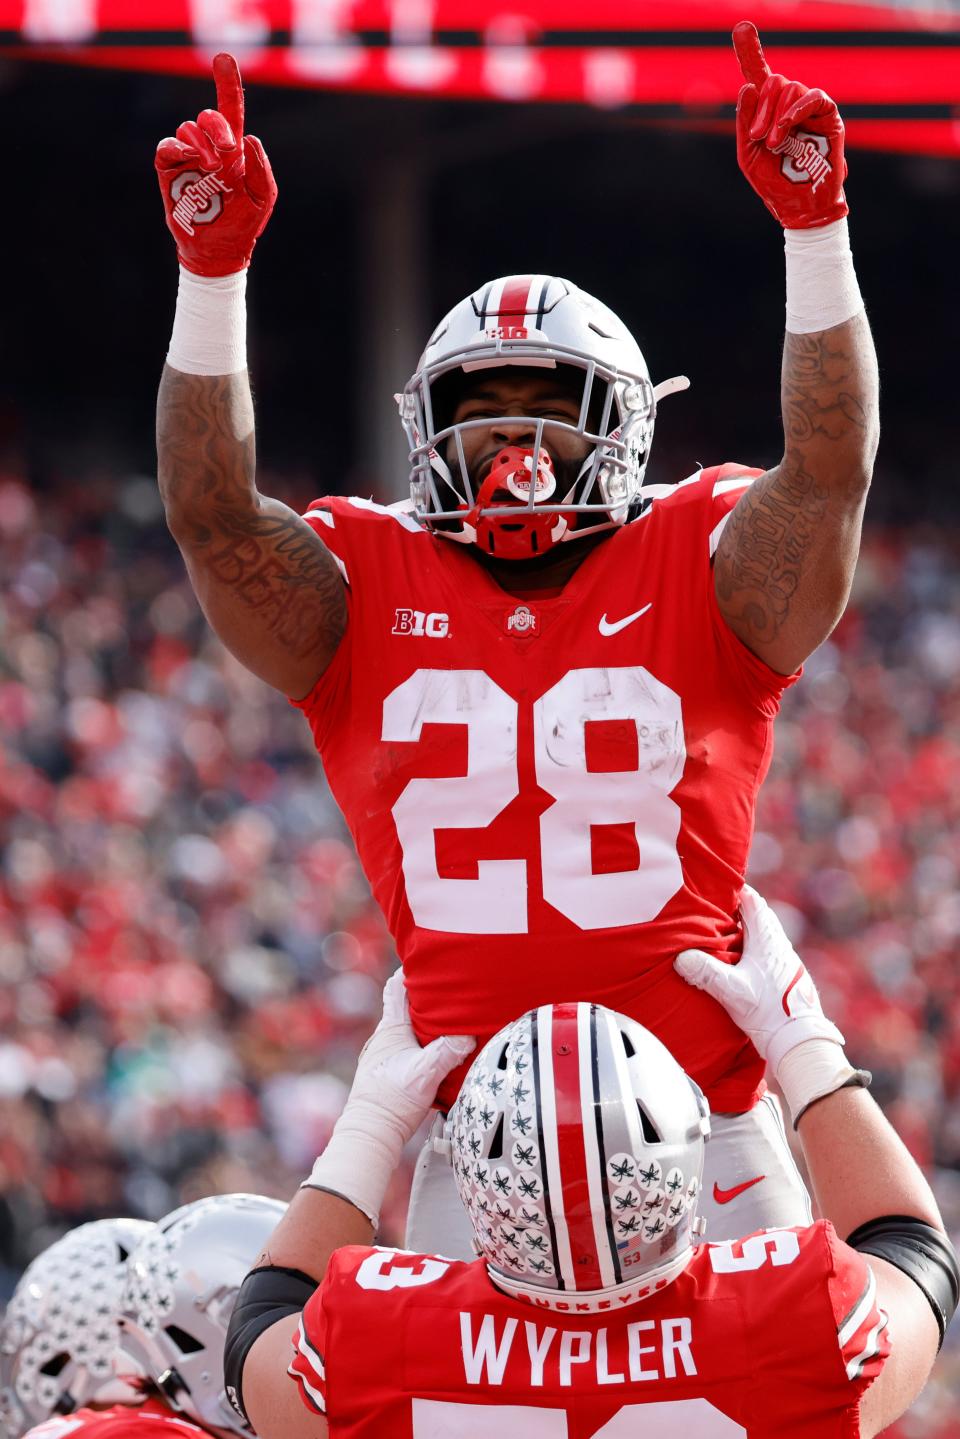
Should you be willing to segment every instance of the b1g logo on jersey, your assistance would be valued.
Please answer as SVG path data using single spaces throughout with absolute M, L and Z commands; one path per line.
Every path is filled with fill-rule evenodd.
M 518 636 L 536 636 L 539 631 L 539 616 L 525 605 L 521 604 L 517 606 L 515 610 L 506 617 L 505 626 L 507 633 Z
M 436 639 L 449 637 L 449 617 L 446 613 L 434 612 L 424 612 L 410 608 L 398 607 L 395 611 L 395 621 L 392 631 L 393 635 L 403 635 Z

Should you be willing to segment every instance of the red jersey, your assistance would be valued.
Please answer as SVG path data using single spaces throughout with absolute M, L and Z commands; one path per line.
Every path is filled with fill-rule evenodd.
M 24 1439 L 209 1439 L 208 1432 L 173 1411 L 159 1399 L 149 1399 L 139 1406 L 118 1405 L 102 1410 L 84 1408 L 65 1416 L 55 1416 L 29 1430 Z
M 787 683 L 732 635 L 715 600 L 711 558 L 727 515 L 756 472 L 730 465 L 701 472 L 591 550 L 557 597 L 519 600 L 499 587 L 469 548 L 430 534 L 403 512 L 348 498 L 316 501 L 305 517 L 337 557 L 348 581 L 349 627 L 329 667 L 301 705 L 311 725 L 329 784 L 352 832 L 360 860 L 403 962 L 414 1027 L 422 1041 L 443 1033 L 476 1033 L 480 1043 L 522 1012 L 545 1003 L 584 999 L 627 1014 L 651 1029 L 704 1089 L 717 1112 L 748 1110 L 758 1095 L 764 1067 L 749 1042 L 716 1002 L 675 975 L 672 960 L 687 946 L 733 955 L 740 944 L 736 913 L 751 840 L 756 796 L 772 755 L 772 723 Z M 440 1103 L 453 1103 L 466 1065 L 445 1081 Z
M 647 1300 L 605 1314 L 562 1314 L 507 1297 L 494 1287 L 482 1262 L 465 1263 L 389 1250 L 353 1247 L 335 1253 L 324 1281 L 303 1312 L 290 1371 L 307 1406 L 326 1415 L 332 1439 L 500 1439 L 521 1434 L 531 1439 L 629 1439 L 642 1434 L 694 1434 L 702 1439 L 851 1439 L 859 1433 L 857 1405 L 891 1350 L 886 1315 L 876 1302 L 876 1282 L 862 1255 L 841 1243 L 830 1225 L 822 1221 L 807 1229 L 762 1231 L 744 1240 L 700 1246 L 684 1274 Z

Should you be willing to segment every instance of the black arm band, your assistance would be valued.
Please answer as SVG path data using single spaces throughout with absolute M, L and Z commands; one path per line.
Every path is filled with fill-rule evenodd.
M 317 1282 L 298 1270 L 275 1266 L 265 1266 L 251 1271 L 243 1281 L 228 1326 L 224 1350 L 225 1391 L 232 1406 L 244 1422 L 249 1424 L 242 1397 L 242 1369 L 248 1354 L 256 1340 L 277 1321 L 301 1312 L 318 1286 Z
M 859 1251 L 880 1257 L 899 1269 L 915 1282 L 927 1298 L 939 1325 L 941 1346 L 949 1323 L 960 1302 L 960 1270 L 955 1249 L 947 1236 L 932 1226 L 914 1217 L 898 1215 L 877 1217 L 858 1227 L 847 1239 L 848 1244 Z

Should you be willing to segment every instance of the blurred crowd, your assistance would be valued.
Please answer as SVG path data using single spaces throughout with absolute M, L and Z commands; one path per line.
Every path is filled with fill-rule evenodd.
M 207 632 L 164 524 L 153 479 L 93 473 L 35 495 L 15 474 L 0 478 L 0 1299 L 35 1253 L 71 1225 L 115 1213 L 154 1217 L 205 1193 L 254 1190 L 287 1199 L 325 1140 L 345 1096 L 357 1050 L 378 1016 L 380 987 L 396 961 L 299 714 L 235 663 Z M 857 1063 L 874 1071 L 874 1092 L 932 1178 L 955 1239 L 960 1230 L 960 814 L 960 540 L 937 532 L 868 534 L 849 613 L 784 702 L 773 765 L 762 794 L 750 879 L 776 906 L 817 980 Z M 898 1434 L 936 1439 L 959 1433 L 949 1392 L 960 1393 L 960 1348 L 955 1325 L 933 1384 Z M 401 1239 L 409 1174 L 399 1176 L 385 1208 L 386 1240 Z M 298 504 L 312 499 L 261 476 L 264 488 Z

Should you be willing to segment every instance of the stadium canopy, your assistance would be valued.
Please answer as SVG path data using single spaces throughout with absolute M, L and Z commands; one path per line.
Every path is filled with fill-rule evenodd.
M 246 80 L 365 93 L 524 103 L 578 104 L 628 112 L 633 119 L 698 129 L 729 128 L 739 81 L 728 38 L 733 24 L 746 16 L 757 23 L 773 68 L 796 77 L 810 76 L 842 105 L 850 145 L 960 158 L 960 14 L 952 0 L 934 8 L 809 0 L 498 0 L 0 0 L 0 53 L 23 58 L 184 75 L 208 74 L 211 54 L 226 48 L 239 55 Z

